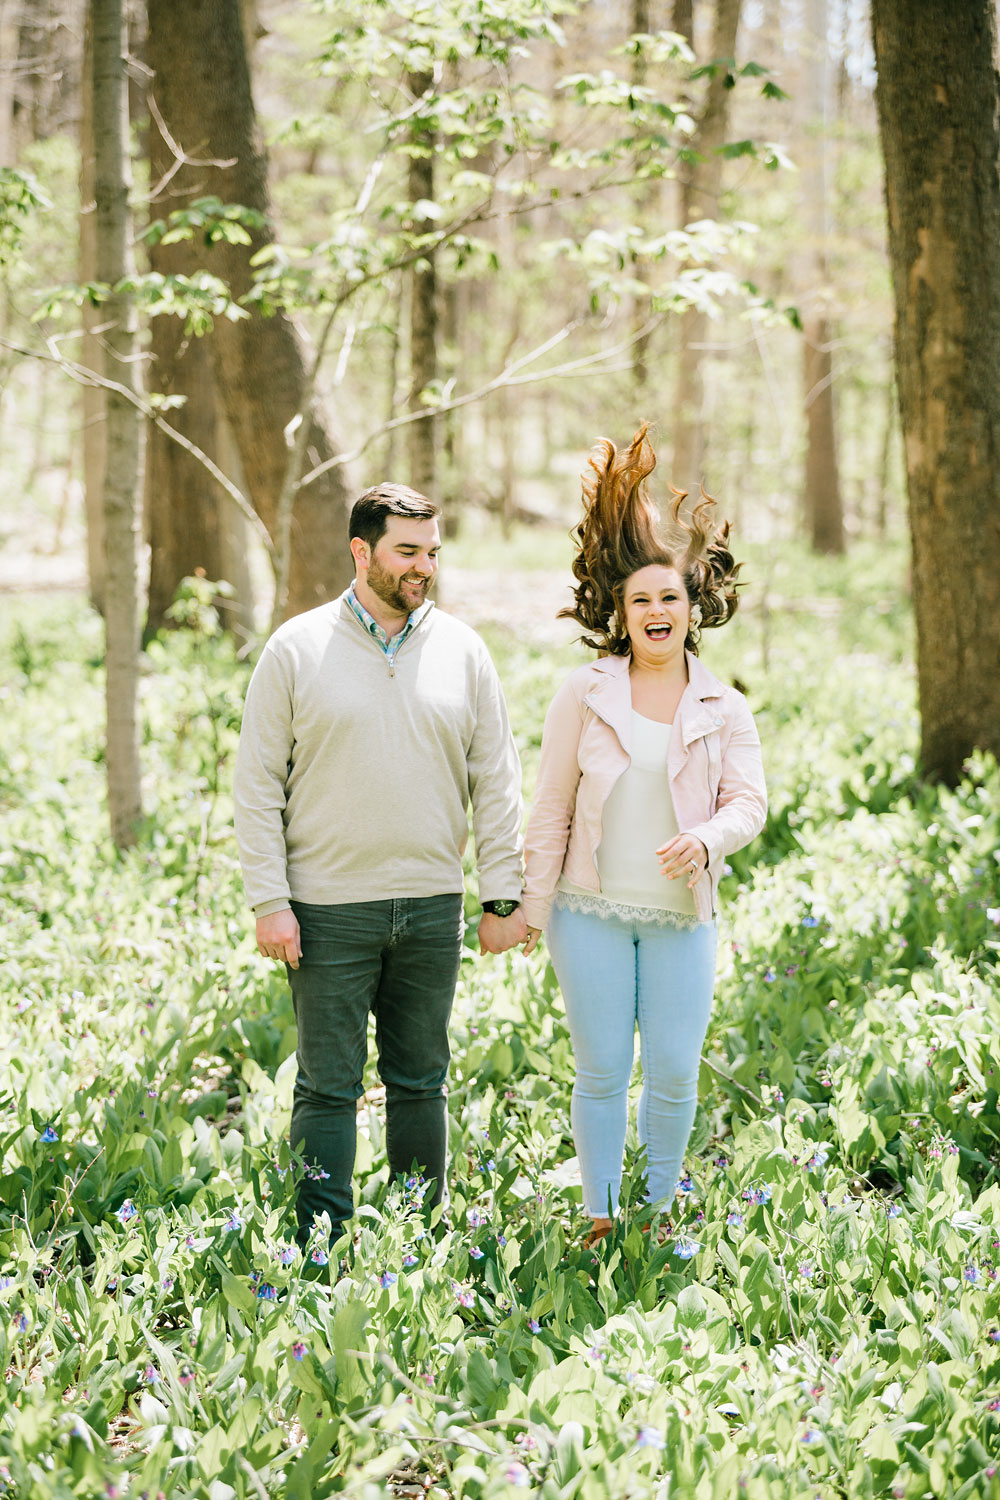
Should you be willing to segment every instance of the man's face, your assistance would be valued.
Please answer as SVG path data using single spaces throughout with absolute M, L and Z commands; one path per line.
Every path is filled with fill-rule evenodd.
M 408 615 L 424 602 L 437 570 L 440 535 L 436 518 L 414 519 L 391 515 L 387 521 L 387 528 L 369 558 L 366 577 L 367 584 L 382 602 L 392 610 Z

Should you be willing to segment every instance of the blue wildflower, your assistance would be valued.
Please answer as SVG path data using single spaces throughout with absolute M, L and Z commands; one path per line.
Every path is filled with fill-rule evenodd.
M 701 1247 L 699 1242 L 693 1240 L 680 1240 L 674 1245 L 673 1254 L 678 1258 L 687 1260 L 692 1258 L 698 1252 Z
M 661 1450 L 665 1447 L 666 1440 L 664 1434 L 655 1428 L 644 1426 L 639 1429 L 636 1441 L 637 1448 L 650 1448 Z
M 418 1259 L 413 1253 L 408 1253 L 403 1256 L 402 1261 L 403 1266 L 408 1267 L 415 1265 Z
M 151 1365 L 147 1365 L 144 1371 L 143 1376 L 144 1381 L 150 1385 L 157 1383 L 161 1379 L 155 1368 Z
M 329 1258 L 327 1252 L 320 1247 L 316 1247 L 311 1253 L 310 1258 L 313 1263 L 320 1265 L 324 1265 L 328 1264 Z
M 244 1222 L 238 1213 L 233 1211 L 223 1224 L 222 1229 L 223 1233 L 228 1233 L 233 1232 L 238 1233 L 242 1231 L 244 1227 Z
M 805 1279 L 811 1279 L 815 1272 L 815 1268 L 811 1263 L 805 1262 L 799 1266 L 799 1275 Z
M 502 1233 L 498 1233 L 496 1237 L 497 1239 L 497 1243 L 500 1247 L 504 1247 L 507 1243 L 507 1239 Z
M 528 1319 L 528 1327 L 533 1334 L 537 1334 L 540 1330 L 541 1326 L 540 1322 L 536 1319 Z
M 492 1157 L 480 1163 L 479 1171 L 486 1175 L 496 1170 L 496 1162 Z
M 530 1483 L 530 1473 L 524 1465 L 516 1461 L 509 1464 L 504 1472 L 504 1477 L 507 1482 L 519 1487 L 527 1487 Z
M 694 1185 L 690 1175 L 685 1175 L 678 1181 L 677 1190 L 682 1193 L 691 1193 L 694 1189 Z
M 21 1312 L 13 1317 L 13 1324 L 15 1328 L 21 1332 L 26 1332 L 28 1328 L 28 1321 L 25 1313 Z
M 462 1306 L 466 1308 L 471 1308 L 474 1304 L 474 1293 L 470 1288 L 466 1288 L 457 1283 L 453 1283 L 453 1291 L 457 1302 Z
M 272 1285 L 268 1283 L 261 1283 L 257 1288 L 256 1293 L 256 1297 L 261 1300 L 270 1301 L 276 1301 L 278 1297 L 277 1289 Z
M 989 1329 L 989 1331 L 987 1336 L 990 1342 L 997 1344 L 1000 1343 L 1000 1329 L 996 1328 Z
M 728 1214 L 727 1219 L 727 1224 L 734 1227 L 741 1227 L 744 1223 L 743 1215 L 735 1211 Z
M 468 1209 L 467 1218 L 468 1227 L 479 1227 L 486 1222 L 486 1216 L 485 1212 L 475 1207 Z
M 977 1284 L 979 1280 L 979 1271 L 977 1267 L 970 1264 L 965 1267 L 963 1273 L 963 1277 L 966 1282 L 973 1285 Z
M 292 1356 L 296 1361 L 301 1362 L 307 1351 L 306 1346 L 303 1342 L 299 1341 L 292 1345 L 291 1352 Z
M 138 1211 L 135 1205 L 131 1199 L 126 1199 L 115 1213 L 115 1215 L 123 1225 L 128 1223 L 137 1216 Z
M 812 1172 L 818 1172 L 824 1167 L 828 1160 L 829 1152 L 823 1147 L 818 1147 L 807 1163 L 808 1170 Z
M 14 1284 L 14 1278 L 5 1275 L 5 1276 L 0 1277 L 0 1291 L 7 1290 L 10 1286 Z
M 801 926 L 808 928 L 816 928 L 819 924 L 819 918 L 811 914 L 802 919 Z
M 813 1429 L 807 1429 L 803 1434 L 801 1440 L 805 1444 L 812 1444 L 821 1440 L 821 1434 Z
M 478 1246 L 471 1246 L 469 1252 L 471 1258 L 478 1261 L 484 1257 L 484 1251 Z
M 58 1142 L 59 1136 L 55 1129 L 51 1125 L 47 1125 L 40 1137 L 41 1142 L 47 1144 Z
M 385 1289 L 397 1283 L 398 1278 L 396 1274 L 386 1270 L 378 1278 L 380 1286 Z
M 292 1264 L 298 1257 L 298 1251 L 297 1247 L 285 1245 L 280 1248 L 276 1254 L 276 1259 L 283 1265 L 287 1266 Z
M 765 970 L 763 977 L 764 982 L 769 983 L 773 983 L 776 978 L 774 971 L 770 967 Z

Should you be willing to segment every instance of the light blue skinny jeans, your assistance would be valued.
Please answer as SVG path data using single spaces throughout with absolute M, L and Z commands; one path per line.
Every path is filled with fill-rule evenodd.
M 700 1057 L 712 1006 L 717 939 L 715 922 L 686 929 L 571 910 L 556 898 L 545 936 L 565 1002 L 576 1065 L 571 1107 L 572 1126 L 582 1178 L 584 1210 L 593 1217 L 605 1217 L 618 1206 L 627 1122 L 628 1088 L 633 1064 L 635 1031 L 638 1024 L 643 1083 L 638 1112 L 638 1137 L 647 1150 L 649 1200 L 672 1203 L 696 1109 Z

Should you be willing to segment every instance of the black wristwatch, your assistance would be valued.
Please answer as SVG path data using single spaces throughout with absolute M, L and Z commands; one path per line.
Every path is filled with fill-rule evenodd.
M 509 917 L 520 905 L 520 901 L 512 899 L 501 899 L 499 900 L 489 900 L 482 903 L 482 909 L 484 913 L 491 913 L 503 918 Z

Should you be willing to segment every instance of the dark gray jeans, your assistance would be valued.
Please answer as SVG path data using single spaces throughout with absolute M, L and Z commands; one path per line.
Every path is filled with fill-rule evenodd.
M 302 1149 L 307 1165 L 297 1204 L 300 1233 L 308 1233 L 316 1213 L 328 1212 L 336 1236 L 353 1211 L 352 1179 L 356 1147 L 356 1102 L 363 1092 L 368 1012 L 375 1013 L 379 1073 L 386 1090 L 387 1152 L 391 1176 L 410 1173 L 414 1165 L 436 1185 L 424 1201 L 431 1206 L 441 1199 L 445 1184 L 447 1142 L 446 1081 L 449 1061 L 448 1026 L 460 962 L 463 927 L 463 897 L 456 893 L 423 898 L 400 898 L 333 905 L 291 903 L 301 928 L 302 956 L 298 970 L 288 969 L 298 1030 L 297 1073 L 290 1133 L 291 1146 Z

